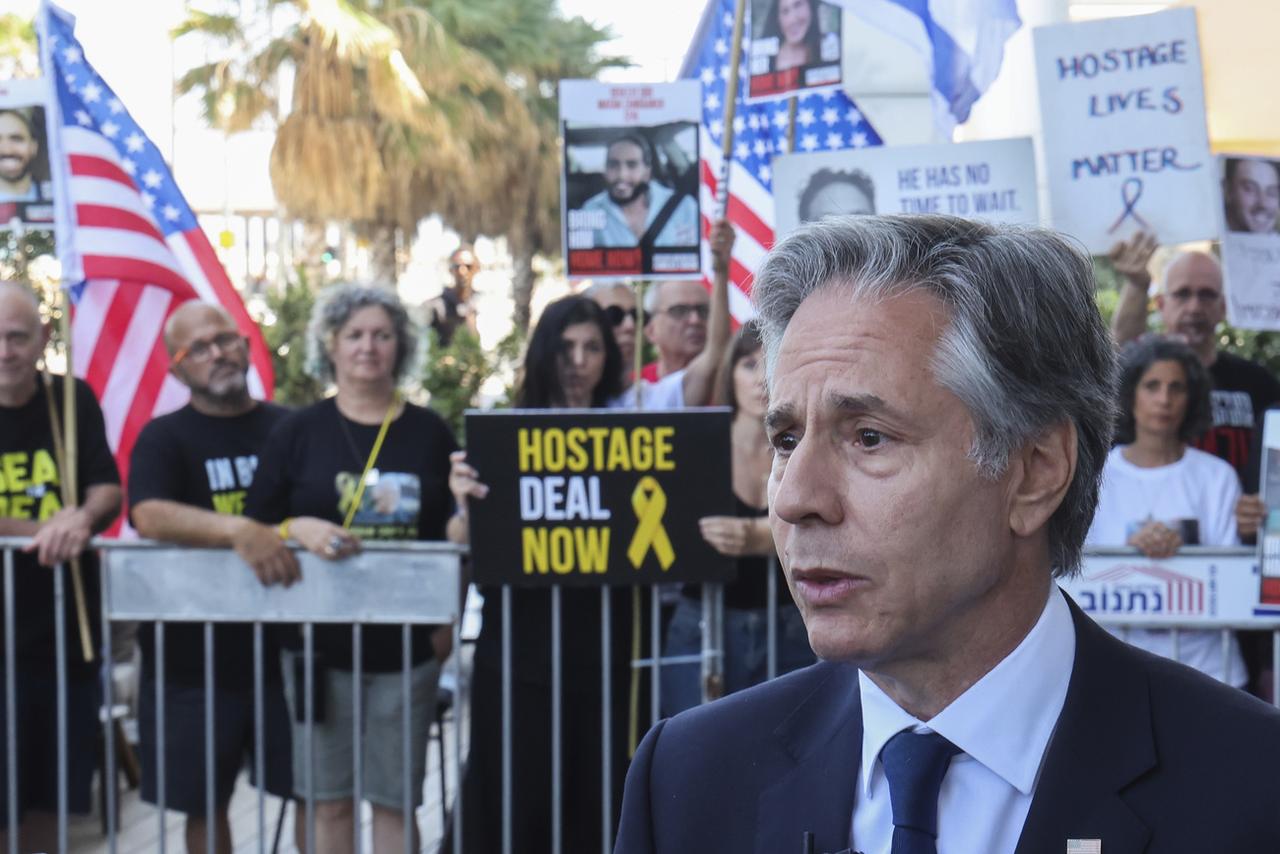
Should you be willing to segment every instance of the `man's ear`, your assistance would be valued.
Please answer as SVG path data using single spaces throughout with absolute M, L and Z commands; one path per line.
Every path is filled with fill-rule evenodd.
M 1074 422 L 1069 420 L 1051 427 L 1026 444 L 1017 452 L 1009 500 L 1009 522 L 1011 530 L 1018 536 L 1030 536 L 1047 525 L 1048 521 L 1061 504 L 1074 478 L 1078 456 L 1077 434 Z

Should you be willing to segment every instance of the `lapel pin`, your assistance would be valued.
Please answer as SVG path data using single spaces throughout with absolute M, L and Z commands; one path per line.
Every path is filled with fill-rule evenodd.
M 1101 854 L 1102 850 L 1101 839 L 1067 839 L 1066 854 Z

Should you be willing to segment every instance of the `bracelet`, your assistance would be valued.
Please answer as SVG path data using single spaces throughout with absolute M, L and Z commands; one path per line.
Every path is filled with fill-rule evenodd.
M 279 524 L 278 529 L 279 536 L 283 540 L 289 540 L 289 528 L 295 517 L 288 517 Z

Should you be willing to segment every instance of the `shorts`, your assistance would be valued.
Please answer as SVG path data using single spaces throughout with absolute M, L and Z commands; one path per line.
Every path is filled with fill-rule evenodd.
M 56 681 L 50 676 L 20 668 L 17 675 L 15 705 L 17 713 L 16 742 L 17 747 L 18 813 L 20 821 L 27 810 L 56 813 L 58 803 L 58 778 Z M 91 806 L 91 784 L 98 764 L 100 727 L 98 723 L 99 689 L 95 679 L 72 679 L 67 682 L 67 802 L 69 813 L 88 813 Z M 7 742 L 7 707 L 3 693 L 3 668 L 0 668 L 0 828 L 8 827 Z
M 362 743 L 363 797 L 375 805 L 399 811 L 403 805 L 403 700 L 401 688 L 402 673 L 398 671 L 362 673 Z M 318 801 L 350 799 L 354 794 L 354 735 L 353 672 L 326 668 L 315 673 L 324 696 L 324 720 L 313 724 L 314 798 Z M 411 806 L 415 808 L 422 803 L 426 766 L 426 740 L 434 717 L 440 664 L 434 659 L 412 667 L 410 674 L 410 760 Z M 282 669 L 293 729 L 295 795 L 300 801 L 307 797 L 307 727 L 300 721 L 305 711 L 297 705 L 302 693 L 296 689 L 294 658 L 302 654 L 285 649 L 282 653 Z
M 166 682 L 164 689 L 165 769 L 165 807 L 192 816 L 206 815 L 205 687 Z M 253 784 L 258 785 L 255 767 L 254 699 L 253 690 L 222 690 L 214 689 L 214 785 L 216 809 L 221 810 L 229 803 L 239 772 L 247 762 Z M 263 735 L 264 791 L 287 799 L 292 793 L 291 733 L 282 689 L 278 681 L 264 683 L 263 706 Z M 142 773 L 141 797 L 148 803 L 157 804 L 157 763 L 155 681 L 144 678 L 140 686 L 138 722 Z

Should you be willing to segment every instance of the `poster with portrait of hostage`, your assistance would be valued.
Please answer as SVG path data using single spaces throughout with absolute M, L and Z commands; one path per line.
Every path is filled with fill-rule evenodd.
M 1280 159 L 1229 154 L 1217 156 L 1217 170 L 1221 179 L 1222 201 L 1218 208 L 1224 293 L 1227 305 L 1227 320 L 1232 326 L 1260 331 L 1280 330 Z
M 43 103 L 46 94 L 46 84 L 41 80 L 0 80 L 0 231 L 16 227 L 25 228 L 53 229 L 54 201 L 50 168 L 46 113 Z
M 562 199 L 564 247 L 568 277 L 601 279 L 647 277 L 670 279 L 698 279 L 702 278 L 702 229 L 699 196 L 699 133 L 701 86 L 697 80 L 664 84 L 605 84 L 592 81 L 561 81 L 560 102 L 563 139 Z
M 490 490 L 484 499 L 471 501 L 468 509 L 473 581 L 482 584 L 546 587 L 728 582 L 735 577 L 735 561 L 715 550 L 700 534 L 700 517 L 733 515 L 728 408 L 640 412 L 612 410 L 467 411 L 468 459 Z
M 776 238 L 780 238 L 804 223 L 833 215 L 908 213 L 939 213 L 957 215 L 993 222 L 1031 224 L 1039 222 L 1034 149 L 1029 137 L 964 143 L 908 146 L 877 146 L 863 149 L 778 156 L 772 163 Z
M 769 100 L 837 88 L 842 84 L 841 7 L 816 0 L 750 0 L 750 45 L 748 51 L 748 101 Z

